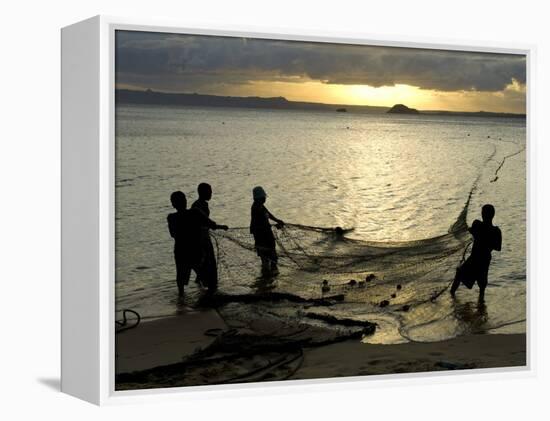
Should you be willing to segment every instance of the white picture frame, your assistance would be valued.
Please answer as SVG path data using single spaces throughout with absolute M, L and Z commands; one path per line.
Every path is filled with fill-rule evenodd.
M 355 387 L 359 381 L 363 387 L 384 384 L 428 382 L 477 380 L 481 376 L 506 378 L 534 374 L 534 361 L 532 341 L 533 301 L 536 285 L 531 276 L 532 261 L 528 252 L 527 271 L 527 363 L 526 367 L 477 370 L 473 372 L 446 372 L 313 380 L 299 380 L 258 384 L 207 386 L 131 391 L 114 391 L 115 338 L 114 291 L 114 170 L 115 166 L 114 105 L 114 34 L 116 30 L 130 30 L 307 41 L 502 53 L 526 54 L 527 60 L 527 89 L 528 245 L 531 241 L 533 209 L 531 205 L 534 144 L 532 137 L 532 107 L 535 88 L 533 76 L 534 45 L 489 45 L 483 42 L 464 44 L 455 40 L 407 39 L 390 39 L 373 35 L 350 33 L 323 33 L 297 30 L 290 33 L 282 33 L 276 28 L 263 28 L 207 25 L 199 26 L 178 22 L 97 16 L 62 29 L 62 247 L 62 369 L 61 388 L 63 392 L 99 405 L 189 398 L 217 396 L 262 394 L 268 391 L 287 393 Z

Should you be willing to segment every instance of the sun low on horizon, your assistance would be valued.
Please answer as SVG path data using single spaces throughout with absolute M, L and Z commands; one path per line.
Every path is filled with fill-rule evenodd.
M 238 96 L 283 97 L 290 101 L 298 101 L 331 104 L 390 107 L 400 103 L 422 110 L 440 110 L 473 112 L 489 110 L 495 112 L 524 113 L 526 109 L 517 103 L 525 94 L 525 87 L 519 85 L 515 80 L 507 86 L 503 92 L 483 92 L 469 91 L 447 92 L 422 89 L 418 87 L 404 84 L 397 84 L 393 86 L 374 87 L 367 85 L 352 85 L 330 84 L 312 80 L 292 83 L 286 82 L 260 81 L 236 87 L 228 87 L 219 91 L 225 95 Z
M 331 104 L 391 107 L 397 103 L 421 110 L 465 111 L 470 112 L 485 111 L 523 114 L 526 110 L 526 56 L 518 55 L 358 45 L 345 45 L 239 38 L 118 31 L 116 46 L 116 87 L 122 89 L 145 90 L 173 93 L 192 93 L 227 96 L 283 97 L 290 101 L 298 101 Z

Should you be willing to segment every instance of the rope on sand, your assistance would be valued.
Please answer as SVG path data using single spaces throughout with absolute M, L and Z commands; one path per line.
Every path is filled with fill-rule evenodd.
M 123 311 L 122 309 L 123 316 L 123 320 L 115 320 L 116 328 L 116 333 L 118 333 L 131 329 L 135 328 L 140 324 L 141 318 L 140 314 L 137 311 L 129 309 L 124 309 Z M 127 313 L 131 313 L 135 315 L 136 317 L 134 324 L 130 325 L 128 325 Z

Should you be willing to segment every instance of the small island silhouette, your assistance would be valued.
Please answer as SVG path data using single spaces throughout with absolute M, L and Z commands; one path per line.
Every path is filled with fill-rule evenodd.
M 419 110 L 412 108 L 410 108 L 403 104 L 396 104 L 387 111 L 387 113 L 398 114 L 419 114 Z

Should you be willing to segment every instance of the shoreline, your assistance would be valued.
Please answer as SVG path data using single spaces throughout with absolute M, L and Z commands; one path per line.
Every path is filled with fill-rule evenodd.
M 411 373 L 490 368 L 521 367 L 526 365 L 526 334 L 471 334 L 457 337 L 443 341 L 426 343 L 415 342 L 387 345 L 358 343 L 353 341 L 348 341 L 307 350 L 301 367 L 292 378 L 299 379 L 307 379 L 405 373 Z
M 294 379 L 319 379 L 388 374 L 427 372 L 484 368 L 518 367 L 526 365 L 526 334 L 471 334 L 437 342 L 424 343 L 414 342 L 387 345 L 363 343 L 358 339 L 348 339 L 318 346 L 281 342 L 280 338 L 260 335 L 248 330 L 231 329 L 215 309 L 202 310 L 191 310 L 181 315 L 144 322 L 136 328 L 116 335 L 116 390 L 240 383 Z

